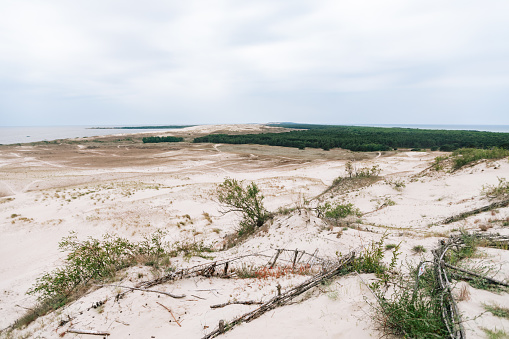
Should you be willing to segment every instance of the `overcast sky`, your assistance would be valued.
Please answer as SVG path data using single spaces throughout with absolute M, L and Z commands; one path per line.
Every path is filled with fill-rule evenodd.
M 31 125 L 100 125 L 232 123 L 282 121 L 341 124 L 509 124 L 509 0 L 383 0 L 284 0 L 165 1 L 51 0 L 0 0 L 0 126 Z

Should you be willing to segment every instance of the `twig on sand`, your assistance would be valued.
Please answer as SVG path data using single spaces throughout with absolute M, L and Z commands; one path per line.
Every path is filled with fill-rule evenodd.
M 88 330 L 76 329 L 71 329 L 73 328 L 69 329 L 65 332 L 71 333 L 82 334 L 94 335 L 109 336 L 110 334 L 109 332 L 101 331 Z
M 179 326 L 180 328 L 181 326 L 181 325 L 172 312 L 171 309 L 170 309 L 162 304 L 158 302 L 155 302 L 167 310 L 172 316 L 175 321 Z
M 230 301 L 225 303 L 213 305 L 210 306 L 210 308 L 221 308 L 226 306 L 235 304 L 250 305 L 259 305 L 263 304 L 263 302 L 250 300 L 252 301 Z
M 118 285 L 107 284 L 103 285 L 98 285 L 98 286 L 102 287 L 106 286 L 124 288 L 133 290 L 137 290 L 147 292 L 157 293 L 167 295 L 174 298 L 183 298 L 187 295 L 177 295 L 166 292 L 148 289 L 139 288 L 126 286 Z

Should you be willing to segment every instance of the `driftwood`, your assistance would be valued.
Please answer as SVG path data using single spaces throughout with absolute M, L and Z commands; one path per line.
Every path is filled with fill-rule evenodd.
M 484 206 L 473 210 L 461 213 L 457 215 L 452 216 L 443 220 L 440 224 L 447 224 L 464 219 L 472 215 L 478 214 L 484 212 L 495 209 L 496 208 L 500 208 L 509 206 L 509 199 L 506 199 L 506 200 L 495 202 L 489 205 Z
M 97 285 L 101 287 L 107 286 L 114 287 L 124 288 L 132 290 L 137 290 L 147 292 L 162 294 L 167 295 L 174 298 L 183 298 L 187 295 L 176 295 L 171 293 L 160 291 L 148 289 L 134 287 L 119 285 L 106 284 L 104 285 Z
M 263 302 L 257 301 L 231 301 L 224 303 L 220 304 L 212 305 L 209 307 L 214 309 L 217 308 L 221 308 L 226 306 L 235 304 L 248 305 L 254 305 L 259 304 L 259 305 L 263 304 Z
M 303 283 L 281 294 L 274 297 L 256 309 L 241 316 L 224 325 L 224 332 L 230 329 L 234 326 L 244 322 L 248 322 L 257 318 L 263 314 L 277 307 L 287 303 L 299 295 L 316 286 L 325 280 L 327 280 L 341 273 L 344 266 L 352 261 L 355 256 L 355 252 L 350 252 L 349 254 L 343 257 L 341 261 L 332 267 L 331 269 L 316 275 L 307 280 Z M 219 327 L 217 329 L 203 337 L 203 339 L 207 339 L 216 337 L 222 333 Z
M 484 279 L 492 283 L 504 286 L 509 287 L 509 283 L 507 283 L 476 273 L 459 267 L 454 266 L 444 262 L 444 265 L 449 268 L 477 277 Z
M 171 309 L 170 309 L 164 305 L 158 302 L 155 302 L 167 310 L 171 315 L 175 321 L 178 325 L 180 328 L 181 326 L 181 325 L 172 312 Z
M 101 331 L 88 330 L 76 329 L 72 329 L 72 328 L 65 331 L 68 333 L 84 334 L 93 335 L 109 336 L 110 334 L 109 332 Z

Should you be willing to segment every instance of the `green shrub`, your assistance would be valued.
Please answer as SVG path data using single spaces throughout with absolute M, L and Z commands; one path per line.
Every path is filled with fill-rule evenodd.
M 345 218 L 351 215 L 360 216 L 362 215 L 359 209 L 357 208 L 351 203 L 333 205 L 327 201 L 324 205 L 317 207 L 318 215 L 334 219 Z
M 256 184 L 252 182 L 252 183 L 244 187 L 243 182 L 235 179 L 227 178 L 223 183 L 217 186 L 216 194 L 219 202 L 225 206 L 223 213 L 234 212 L 239 212 L 243 215 L 243 219 L 242 223 L 247 225 L 260 227 L 269 219 L 270 215 L 263 205 L 263 200 L 264 198 Z

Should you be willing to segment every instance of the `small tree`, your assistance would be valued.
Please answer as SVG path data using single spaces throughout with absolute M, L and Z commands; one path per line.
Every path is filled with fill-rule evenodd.
M 222 212 L 224 213 L 233 212 L 238 212 L 242 213 L 244 218 L 242 222 L 243 226 L 258 227 L 262 226 L 269 217 L 269 214 L 262 204 L 264 198 L 256 184 L 252 182 L 244 188 L 243 181 L 239 181 L 235 179 L 226 178 L 224 182 L 217 187 L 217 195 L 218 201 L 226 207 Z

